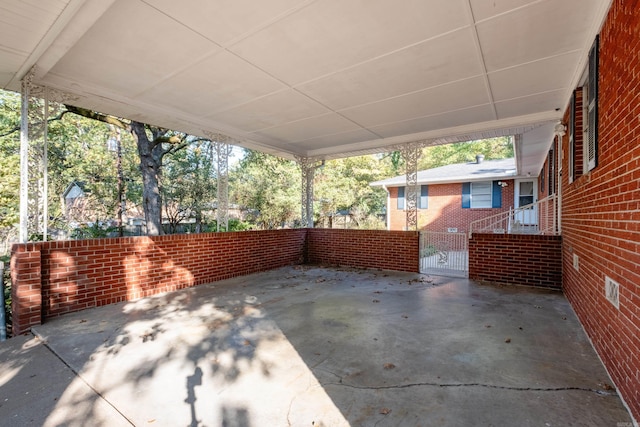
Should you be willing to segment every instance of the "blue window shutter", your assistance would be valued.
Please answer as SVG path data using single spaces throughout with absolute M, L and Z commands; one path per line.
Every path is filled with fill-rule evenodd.
M 462 208 L 470 208 L 471 200 L 471 194 L 470 192 L 471 188 L 471 184 L 468 182 L 464 183 L 462 183 Z
M 420 190 L 419 208 L 422 209 L 427 209 L 428 207 L 428 186 L 426 185 L 421 185 Z
M 398 187 L 397 207 L 398 210 L 403 210 L 405 207 L 405 187 Z
M 501 208 L 502 204 L 502 188 L 498 183 L 498 181 L 493 181 L 492 184 L 492 208 Z

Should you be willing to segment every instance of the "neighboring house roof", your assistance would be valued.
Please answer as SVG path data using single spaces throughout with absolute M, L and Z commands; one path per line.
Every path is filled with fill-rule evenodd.
M 474 162 L 453 164 L 426 170 L 418 171 L 417 176 L 417 184 L 421 185 L 428 184 L 438 184 L 503 179 L 507 178 L 512 179 L 516 177 L 516 167 L 514 158 L 481 161 L 480 163 Z M 397 187 L 406 185 L 406 175 L 402 175 L 370 183 L 371 186 Z
M 87 191 L 83 182 L 74 181 L 69 184 L 63 193 L 63 198 L 68 199 L 73 199 L 83 197 Z

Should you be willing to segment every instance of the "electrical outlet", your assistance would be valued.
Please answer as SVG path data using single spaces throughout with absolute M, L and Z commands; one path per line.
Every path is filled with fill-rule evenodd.
M 573 254 L 573 268 L 577 271 L 579 271 L 579 258 L 577 254 Z

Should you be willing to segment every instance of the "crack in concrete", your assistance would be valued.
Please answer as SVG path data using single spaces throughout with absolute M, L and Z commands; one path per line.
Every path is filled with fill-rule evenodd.
M 402 389 L 416 387 L 440 387 L 444 388 L 467 387 L 479 387 L 504 390 L 519 391 L 537 391 L 546 392 L 569 391 L 579 391 L 595 393 L 601 396 L 617 396 L 618 393 L 583 387 L 526 387 L 504 386 L 491 384 L 475 383 L 432 383 L 428 382 L 401 384 L 397 385 L 373 386 L 361 386 L 344 383 L 341 378 L 339 383 L 326 383 L 323 385 L 333 385 L 362 390 L 375 390 Z

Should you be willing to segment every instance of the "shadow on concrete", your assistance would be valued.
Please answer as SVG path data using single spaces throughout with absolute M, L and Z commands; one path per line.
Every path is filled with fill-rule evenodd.
M 564 296 L 552 291 L 479 286 L 467 280 L 382 271 L 298 266 L 232 279 L 131 302 L 102 307 L 59 317 L 34 329 L 49 349 L 38 343 L 38 353 L 0 355 L 9 390 L 26 380 L 28 361 L 59 355 L 65 378 L 50 394 L 55 400 L 43 406 L 40 425 L 96 425 L 211 426 L 306 425 L 310 426 L 371 425 L 534 425 L 547 424 L 605 425 L 631 421 Z M 28 402 L 0 406 L 0 416 L 16 413 L 27 416 Z

